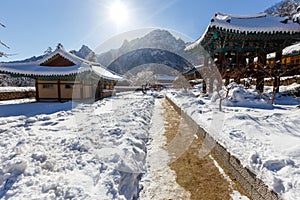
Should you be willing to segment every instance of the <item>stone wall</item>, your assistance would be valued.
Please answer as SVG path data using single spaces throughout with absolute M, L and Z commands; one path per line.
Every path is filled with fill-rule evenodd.
M 22 92 L 1 92 L 0 95 L 0 101 L 3 100 L 10 100 L 15 99 L 30 98 L 35 97 L 35 91 L 26 91 Z
M 188 124 L 194 128 L 194 130 L 198 130 L 197 135 L 200 139 L 204 140 L 205 137 L 207 141 L 214 141 L 215 145 L 211 153 L 212 155 L 224 169 L 231 179 L 237 181 L 247 194 L 247 196 L 254 200 L 281 200 L 280 196 L 272 190 L 262 181 L 250 170 L 242 165 L 238 159 L 230 154 L 223 146 L 216 141 L 206 132 L 189 116 L 179 107 L 173 102 L 168 98 L 167 99 L 178 113 L 185 119 Z
M 282 77 L 280 81 L 280 85 L 283 86 L 291 85 L 291 84 L 295 83 L 300 84 L 300 77 L 296 76 L 292 77 Z M 272 79 L 268 79 L 264 81 L 265 86 L 273 86 L 273 81 Z

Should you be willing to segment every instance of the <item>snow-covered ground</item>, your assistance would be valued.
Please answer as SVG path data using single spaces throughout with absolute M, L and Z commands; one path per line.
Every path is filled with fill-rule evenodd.
M 183 91 L 172 91 L 167 95 L 218 141 L 226 147 L 230 153 L 240 159 L 243 165 L 254 171 L 261 179 L 278 193 L 285 199 L 293 200 L 299 198 L 300 194 L 300 114 L 300 110 L 297 106 L 300 99 L 290 95 L 282 90 L 289 90 L 294 89 L 300 86 L 295 84 L 288 87 L 282 87 L 281 92 L 276 96 L 275 105 L 271 105 L 269 97 L 257 94 L 254 90 L 245 90 L 242 86 L 233 84 L 227 99 L 223 100 L 222 113 L 218 109 L 219 102 L 218 95 L 206 96 L 200 93 L 200 88 L 195 87 L 190 94 Z
M 169 157 L 162 149 L 166 142 L 162 133 L 164 120 L 160 103 L 161 99 L 156 99 L 149 95 L 144 95 L 140 92 L 127 92 L 92 104 L 52 103 L 38 103 L 31 99 L 0 101 L 0 198 L 25 199 L 56 199 L 60 198 L 93 199 L 132 199 L 141 195 L 140 199 L 149 199 L 158 194 L 161 198 L 176 194 L 171 190 L 183 190 L 175 181 L 176 175 L 167 165 Z M 235 86 L 230 90 L 228 99 L 223 101 L 223 112 L 218 111 L 218 100 L 216 95 L 210 96 L 199 95 L 199 88 L 195 88 L 189 95 L 180 91 L 171 91 L 168 95 L 234 155 L 241 159 L 243 164 L 251 169 L 264 181 L 277 192 L 282 194 L 285 199 L 296 199 L 300 194 L 300 142 L 299 119 L 300 110 L 295 106 L 299 104 L 293 97 L 282 91 L 298 88 L 299 84 L 286 87 L 281 87 L 281 93 L 277 97 L 274 106 L 270 105 L 266 97 L 258 95 L 254 91 L 245 90 L 240 86 Z M 240 199 L 241 195 L 236 192 L 231 196 L 235 199 Z
M 0 105 L 11 105 L 16 104 L 31 103 L 36 102 L 36 99 L 34 98 L 23 98 L 25 99 L 20 99 L 8 100 L 4 100 L 0 101 Z M 2 115 L 8 115 L 7 112 L 7 110 L 4 111 L 6 112 L 2 111 L 4 112 L 0 112 L 0 113 L 4 114 Z M 0 115 L 2 116 L 1 114 Z
M 140 92 L 128 92 L 90 104 L 84 104 L 68 102 L 64 103 L 39 103 L 32 99 L 23 99 L 4 101 L 0 101 L 0 199 L 69 199 L 73 198 L 80 199 L 133 199 L 137 197 L 144 200 L 151 199 L 189 199 L 190 194 L 176 183 L 176 174 L 168 165 L 170 158 L 164 147 L 167 143 L 164 134 L 164 111 L 161 104 L 163 99 L 154 99 L 158 94 L 144 95 Z M 233 199 L 241 199 L 241 195 L 236 191 L 232 195 Z
M 139 92 L 120 95 L 90 104 L 82 104 L 74 105 L 70 102 L 64 103 L 40 103 L 12 104 L 8 101 L 0 105 L 0 198 L 25 199 L 70 199 L 74 197 L 78 199 L 133 199 L 138 196 L 139 188 L 139 180 L 143 172 L 145 172 L 146 144 L 148 140 L 148 131 L 151 125 L 151 120 L 154 104 L 154 97 L 140 94 Z

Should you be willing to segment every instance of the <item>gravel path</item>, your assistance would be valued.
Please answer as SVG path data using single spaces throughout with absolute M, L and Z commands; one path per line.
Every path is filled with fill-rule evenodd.
M 164 101 L 163 106 L 165 110 L 165 131 L 164 133 L 167 138 L 167 143 L 166 148 L 171 156 L 173 154 L 177 155 L 170 161 L 169 165 L 176 173 L 176 180 L 178 184 L 191 193 L 191 197 L 187 198 L 192 200 L 211 199 L 220 199 L 224 200 L 229 199 L 241 199 L 245 197 L 233 197 L 233 194 L 237 192 L 235 185 L 225 174 L 221 174 L 219 169 L 211 156 L 207 156 L 201 159 L 198 156 L 202 141 L 195 136 L 195 132 L 189 128 L 181 117 L 174 109 L 168 101 Z M 177 147 L 176 153 L 171 146 Z

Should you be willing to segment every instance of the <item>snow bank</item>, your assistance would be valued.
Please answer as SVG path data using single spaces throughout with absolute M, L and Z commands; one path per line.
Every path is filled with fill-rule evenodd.
M 232 83 L 228 85 L 229 90 L 228 94 L 228 98 L 226 98 L 222 104 L 226 106 L 237 107 L 258 108 L 269 109 L 273 108 L 273 104 L 272 106 L 270 99 L 268 97 L 258 93 L 254 90 L 249 90 L 245 89 L 242 85 L 239 85 L 235 83 Z
M 0 93 L 9 92 L 24 92 L 35 91 L 35 87 L 11 87 L 7 86 L 9 87 L 0 87 Z
M 178 105 L 234 156 L 240 159 L 241 163 L 251 170 L 271 188 L 278 193 L 285 199 L 297 199 L 300 195 L 300 145 L 300 125 L 300 120 L 299 118 L 300 110 L 294 106 L 297 101 L 294 97 L 293 105 L 289 103 L 291 96 L 281 96 L 283 104 L 275 104 L 275 106 L 271 106 L 264 97 L 259 96 L 252 90 L 246 90 L 240 86 L 236 86 L 230 91 L 228 99 L 224 100 L 223 108 L 223 112 L 218 111 L 218 101 L 210 96 L 204 95 L 192 95 L 193 93 L 199 94 L 199 90 L 196 87 L 190 94 L 179 91 L 170 92 L 167 96 L 171 99 Z
M 137 93 L 131 93 L 117 96 L 90 104 L 80 104 L 72 109 L 70 103 L 59 104 L 55 103 L 43 103 L 46 109 L 42 109 L 42 104 L 36 103 L 28 104 L 0 105 L 1 112 L 0 123 L 0 198 L 28 199 L 134 199 L 138 196 L 140 176 L 145 169 L 146 146 L 154 102 L 154 97 Z

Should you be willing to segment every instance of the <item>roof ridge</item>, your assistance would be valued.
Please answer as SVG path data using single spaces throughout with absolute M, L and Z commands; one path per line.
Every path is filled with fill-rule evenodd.
M 71 54 L 66 51 L 66 50 L 61 48 L 57 48 L 56 50 L 50 53 L 41 59 L 36 62 L 40 65 L 41 65 L 41 64 L 46 62 L 52 58 L 56 55 L 58 54 L 68 60 L 69 60 L 75 64 L 76 65 L 81 63 L 78 62 L 78 58 L 76 61 L 73 56 L 72 58 L 70 55 L 67 54 Z
M 224 16 L 226 16 L 234 18 L 243 19 L 258 18 L 265 17 L 269 14 L 265 13 L 251 14 L 244 15 L 234 14 L 227 14 L 219 12 L 218 11 L 215 15 L 216 18 L 218 14 L 219 15 L 226 17 Z

